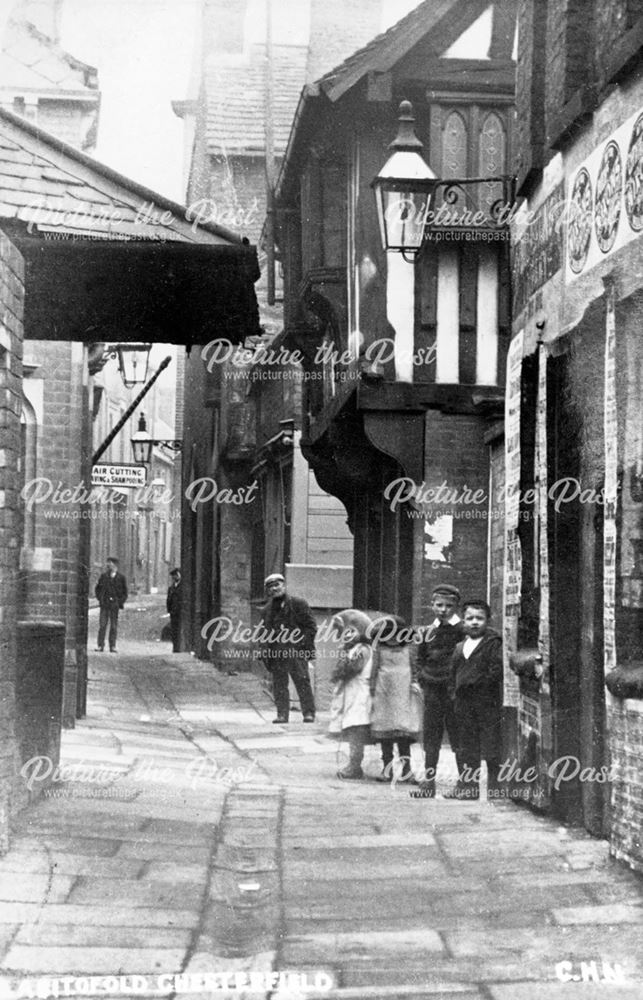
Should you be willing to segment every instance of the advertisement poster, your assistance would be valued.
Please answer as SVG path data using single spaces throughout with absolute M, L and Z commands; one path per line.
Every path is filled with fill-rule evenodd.
M 597 147 L 573 175 L 569 189 L 567 240 L 567 258 L 566 281 L 571 282 L 623 247 L 636 240 L 643 230 L 643 194 L 641 168 L 643 156 L 643 111 L 631 116 L 602 143 Z
M 544 345 L 539 345 L 537 422 L 537 435 L 534 479 L 537 491 L 537 522 L 538 529 L 535 533 L 537 552 L 535 561 L 540 597 L 539 632 L 539 651 L 543 659 L 543 678 L 541 684 L 541 690 L 544 695 L 549 694 L 550 633 L 549 622 L 550 587 L 549 582 L 548 512 L 547 429 L 547 353 Z
M 576 273 L 635 250 L 643 222 L 636 4 L 598 3 L 582 27 L 589 38 L 609 5 L 611 41 L 593 38 L 591 51 L 630 56 L 610 80 L 577 81 L 597 109 L 577 123 L 574 66 L 562 74 L 553 44 L 539 62 L 536 5 L 482 0 L 0 0 L 0 1000 L 640 1000 L 642 993 L 640 799 L 639 716 L 622 712 L 622 744 L 595 734 L 568 678 L 554 643 L 573 615 L 554 614 L 566 539 L 556 549 L 550 482 L 566 414 L 555 393 L 577 331 L 555 329 Z M 591 535 L 592 570 L 604 584 L 605 668 L 612 668 L 621 618 L 616 496 L 621 299 L 608 312 L 605 363 L 606 538 Z M 544 657 L 546 698 L 509 668 L 529 628 Z M 563 116 L 557 152 L 533 146 L 553 105 Z M 593 213 L 589 236 L 582 211 L 569 230 L 559 211 L 569 200 Z M 617 756 L 628 785 L 604 812 Z M 561 18 L 578 17 L 579 4 L 559 4 Z M 571 742 L 590 730 L 590 753 Z M 522 234 L 512 247 L 511 228 L 519 212 Z M 531 355 L 541 340 L 538 385 Z M 641 262 L 627 259 L 632 288 Z M 627 570 L 638 588 L 628 537 Z M 543 94 L 565 77 L 565 94 Z
M 511 342 L 507 359 L 507 375 L 505 405 L 505 539 L 503 607 L 504 705 L 516 707 L 519 703 L 519 690 L 518 679 L 509 666 L 509 653 L 517 649 L 517 635 L 522 583 L 522 565 L 520 541 L 518 535 L 520 496 L 520 411 L 522 384 L 523 335 L 522 330 Z
M 616 341 L 615 309 L 613 288 L 609 287 L 607 293 L 607 303 L 605 333 L 605 389 L 604 412 L 605 480 L 605 494 L 603 564 L 603 597 L 604 601 L 603 622 L 604 646 L 604 667 L 607 672 L 616 666 L 615 606 L 616 598 L 616 569 L 617 535 L 616 525 L 618 494 L 618 473 L 617 434 L 618 428 L 616 398 L 616 368 L 615 363 Z

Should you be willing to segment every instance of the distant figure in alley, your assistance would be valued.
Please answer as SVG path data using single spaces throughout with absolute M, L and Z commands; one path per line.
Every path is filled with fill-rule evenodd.
M 170 573 L 171 582 L 167 592 L 166 609 L 170 616 L 170 623 L 171 639 L 174 653 L 180 652 L 181 609 L 182 601 L 181 572 L 179 568 L 174 568 Z
M 128 596 L 128 590 L 125 576 L 118 571 L 119 560 L 111 555 L 107 560 L 106 571 L 100 576 L 95 589 L 95 595 L 100 607 L 99 626 L 96 650 L 103 652 L 106 632 L 109 626 L 108 640 L 110 652 L 117 652 L 116 648 L 119 611 L 123 608 Z
M 262 648 L 262 659 L 265 667 L 272 675 L 274 696 L 277 712 L 274 723 L 287 723 L 289 719 L 290 700 L 289 691 L 289 676 L 293 680 L 299 699 L 304 722 L 313 723 L 315 718 L 315 704 L 309 674 L 309 661 L 315 657 L 315 639 L 317 627 L 309 606 L 305 600 L 287 594 L 283 575 L 275 573 L 268 576 L 263 582 L 268 600 L 262 612 L 263 625 L 269 634 Z

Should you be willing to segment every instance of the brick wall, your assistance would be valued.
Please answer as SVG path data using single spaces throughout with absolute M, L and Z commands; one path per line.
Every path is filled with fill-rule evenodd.
M 610 47 L 615 44 L 628 27 L 628 0 L 610 0 L 610 2 L 597 4 L 595 13 L 597 36 L 601 38 L 601 47 L 609 51 Z M 601 54 L 597 50 L 597 55 Z
M 517 107 L 516 124 L 517 139 L 516 146 L 517 151 L 515 168 L 520 184 L 527 182 L 532 173 L 543 167 L 544 139 L 544 109 L 543 98 L 546 56 L 544 41 L 546 26 L 546 5 L 537 0 L 522 0 L 519 11 L 519 43 L 516 76 L 516 103 Z
M 220 566 L 221 588 L 220 614 L 229 618 L 234 624 L 239 623 L 246 628 L 250 627 L 253 616 L 250 601 L 250 553 L 252 538 L 252 512 L 249 506 L 239 507 L 220 505 Z M 226 641 L 218 644 L 212 651 L 212 660 L 222 669 L 248 670 L 252 664 L 252 648 L 256 644 Z M 222 486 L 226 485 L 225 477 L 219 476 Z M 239 651 L 244 654 L 243 658 L 234 658 Z M 258 495 L 255 502 L 262 503 Z
M 475 416 L 442 413 L 428 410 L 426 417 L 425 481 L 428 487 L 438 487 L 445 481 L 448 488 L 461 491 L 467 486 L 472 493 L 481 489 L 485 499 L 482 503 L 436 503 L 433 510 L 453 514 L 452 530 L 451 563 L 444 563 L 423 559 L 422 610 L 427 613 L 433 587 L 440 583 L 449 583 L 457 586 L 464 597 L 485 596 L 487 587 L 488 475 L 488 446 L 484 443 L 485 421 Z M 492 608 L 497 625 L 500 615 L 500 608 Z
M 490 548 L 489 554 L 490 564 L 490 604 L 495 613 L 496 623 L 499 623 L 502 613 L 502 607 L 504 572 L 504 506 L 503 491 L 505 483 L 505 474 L 504 435 L 493 440 L 490 448 L 491 460 L 491 503 Z
M 522 0 L 519 9 L 519 43 L 517 77 L 517 140 L 516 167 L 520 192 L 529 193 L 523 186 L 531 184 L 555 150 L 573 141 L 579 126 L 585 122 L 606 95 L 615 74 L 631 62 L 637 51 L 637 39 L 631 37 L 623 48 L 624 39 L 643 15 L 642 0 Z
M 24 264 L 21 256 L 8 239 L 0 232 L 0 572 L 0 854 L 7 850 L 9 814 L 16 805 L 12 787 L 17 763 L 17 754 L 14 728 L 15 706 L 16 633 L 18 590 L 17 584 L 19 539 L 18 457 L 21 447 L 20 409 L 21 401 L 24 282 Z
M 25 559 L 20 574 L 21 614 L 23 618 L 58 620 L 66 624 L 65 725 L 73 727 L 76 710 L 76 681 L 86 664 L 86 627 L 88 575 L 88 540 L 90 521 L 81 517 L 84 512 L 80 503 L 55 503 L 56 487 L 71 489 L 90 481 L 88 430 L 89 411 L 84 372 L 84 351 L 81 344 L 67 342 L 34 342 L 29 344 L 32 355 L 47 366 L 43 383 L 43 423 L 38 428 L 37 451 L 37 475 L 47 481 L 53 492 L 49 499 L 35 506 L 35 548 L 39 551 L 40 561 L 34 565 Z
M 249 239 L 252 244 L 258 244 L 266 212 L 266 191 L 265 168 L 263 156 L 243 157 L 245 156 L 231 157 L 222 155 L 211 158 L 210 177 L 210 194 L 214 216 L 213 220 L 238 232 Z
M 643 871 L 643 716 L 638 703 L 635 710 L 628 707 L 628 701 L 621 702 L 613 700 L 608 708 L 608 724 L 610 735 L 611 763 L 615 779 L 612 784 L 611 852 L 616 858 L 625 861 L 638 871 Z

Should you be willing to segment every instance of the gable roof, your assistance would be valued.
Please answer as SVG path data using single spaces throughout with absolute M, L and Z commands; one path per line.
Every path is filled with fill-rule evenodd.
M 501 36 L 511 24 L 515 24 L 516 11 L 513 7 L 514 0 L 425 0 L 386 31 L 378 35 L 313 84 L 304 86 L 295 113 L 286 149 L 277 180 L 276 191 L 277 199 L 281 196 L 300 135 L 304 128 L 304 120 L 309 121 L 318 98 L 322 97 L 334 104 L 368 75 L 389 72 L 423 40 L 428 38 L 436 47 L 436 56 L 440 56 L 489 6 L 494 8 L 494 33 L 496 17 Z M 444 56 L 445 67 L 456 62 Z M 467 60 L 459 60 L 458 73 L 462 73 L 462 66 Z
M 376 37 L 318 80 L 317 84 L 331 101 L 335 102 L 370 72 L 385 72 L 389 70 L 454 8 L 460 5 L 463 0 L 426 0 L 386 31 Z M 474 16 L 479 13 L 481 7 L 488 6 L 489 0 L 485 4 L 478 0 L 473 0 Z
M 213 223 L 195 224 L 186 208 L 142 186 L 10 112 L 0 107 L 0 221 L 20 223 L 31 233 L 56 232 L 115 240 L 143 240 L 238 244 L 242 242 L 241 236 Z
M 186 209 L 130 180 L 7 111 L 0 109 L 0 227 L 17 247 L 25 260 L 24 336 L 58 340 L 145 340 L 170 343 L 205 343 L 214 336 L 225 336 L 234 344 L 259 331 L 257 302 L 253 286 L 259 275 L 256 253 L 240 236 L 214 224 L 199 225 L 186 216 Z
M 222 57 L 219 53 L 209 58 L 205 66 L 205 86 L 207 106 L 207 125 L 206 129 L 208 152 L 212 155 L 223 152 L 241 155 L 256 155 L 265 151 L 265 102 L 267 61 L 265 45 L 253 45 L 246 55 Z M 307 46 L 273 46 L 273 124 L 275 155 L 282 155 L 287 145 L 294 112 L 305 77 L 308 52 Z

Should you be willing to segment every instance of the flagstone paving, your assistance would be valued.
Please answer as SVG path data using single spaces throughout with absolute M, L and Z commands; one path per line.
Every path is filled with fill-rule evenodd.
M 10 852 L 0 860 L 0 998 L 44 994 L 114 997 L 133 994 L 188 998 L 235 996 L 402 1000 L 420 997 L 474 1000 L 639 1000 L 643 994 L 642 879 L 609 857 L 607 844 L 513 804 L 412 799 L 407 785 L 339 781 L 335 776 L 344 751 L 325 737 L 325 718 L 306 726 L 294 711 L 289 726 L 272 726 L 274 711 L 259 680 L 251 674 L 225 675 L 185 654 L 171 656 L 155 643 L 124 639 L 118 657 L 92 654 L 87 718 L 63 734 L 62 777 L 17 817 Z M 455 775 L 452 756 L 445 749 L 441 763 L 441 788 Z M 377 747 L 370 747 L 364 764 L 371 780 L 380 769 Z M 237 977 L 235 991 L 221 989 L 235 981 L 212 978 L 216 972 Z M 274 970 L 291 971 L 290 980 L 269 981 Z M 66 989 L 51 979 L 70 976 Z

